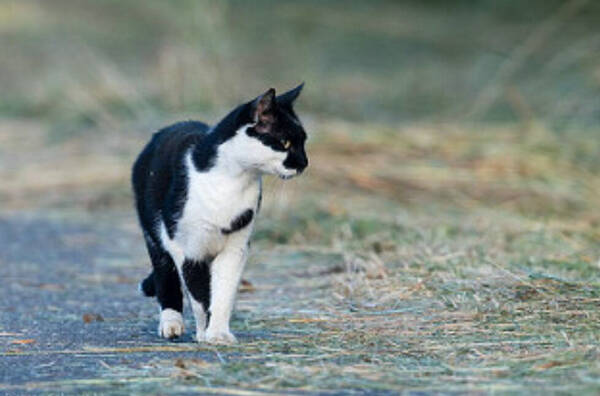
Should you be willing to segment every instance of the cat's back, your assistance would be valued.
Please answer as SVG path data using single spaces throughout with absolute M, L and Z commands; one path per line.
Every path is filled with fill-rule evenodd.
M 198 142 L 206 133 L 210 128 L 207 124 L 197 121 L 184 121 L 163 128 L 154 134 L 149 142 L 145 147 L 138 157 L 134 165 L 133 172 L 133 177 L 134 181 L 142 176 L 143 170 L 148 170 L 152 167 L 164 168 L 172 163 L 173 160 L 180 156 L 192 145 Z
M 190 146 L 198 142 L 202 139 L 209 129 L 208 125 L 199 121 L 184 121 L 165 127 L 154 134 L 151 140 L 142 154 L 147 151 L 153 156 L 155 160 L 164 160 L 173 158 L 183 154 Z
M 149 142 L 140 154 L 134 164 L 132 174 L 132 183 L 137 203 L 152 201 L 159 205 L 166 191 L 171 187 L 171 183 L 176 179 L 178 170 L 185 154 L 191 146 L 200 143 L 210 128 L 208 124 L 198 121 L 183 121 L 163 128 L 154 134 Z

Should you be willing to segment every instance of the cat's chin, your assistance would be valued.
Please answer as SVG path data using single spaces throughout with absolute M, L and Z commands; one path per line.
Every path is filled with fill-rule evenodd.
M 280 179 L 284 180 L 288 180 L 298 175 L 298 172 L 296 171 L 288 171 L 286 172 L 276 172 L 276 174 Z

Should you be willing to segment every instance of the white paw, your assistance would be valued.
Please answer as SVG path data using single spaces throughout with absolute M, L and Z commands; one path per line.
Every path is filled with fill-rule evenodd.
M 172 309 L 166 309 L 161 311 L 160 316 L 160 321 L 158 330 L 159 336 L 170 339 L 181 336 L 184 330 L 183 318 L 180 312 Z
M 211 344 L 232 344 L 237 343 L 236 337 L 229 331 L 212 331 L 208 329 L 205 334 L 204 341 Z
M 197 329 L 195 338 L 197 342 L 204 342 L 206 339 L 206 334 L 205 330 L 201 329 Z

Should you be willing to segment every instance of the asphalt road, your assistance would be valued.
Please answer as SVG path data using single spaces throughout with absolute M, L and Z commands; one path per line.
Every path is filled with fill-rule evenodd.
M 114 367 L 139 369 L 157 359 L 196 357 L 211 360 L 218 358 L 213 354 L 195 350 L 190 331 L 176 342 L 159 339 L 156 334 L 158 306 L 153 300 L 141 296 L 136 285 L 148 271 L 143 243 L 132 214 L 56 214 L 10 213 L 0 217 L 0 393 L 36 392 L 52 388 L 51 384 L 77 379 L 101 378 L 114 372 Z

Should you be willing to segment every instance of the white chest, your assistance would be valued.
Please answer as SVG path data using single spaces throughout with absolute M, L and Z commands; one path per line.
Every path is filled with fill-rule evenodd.
M 178 223 L 175 239 L 182 248 L 186 257 L 202 259 L 206 255 L 217 255 L 222 249 L 228 236 L 223 233 L 222 229 L 228 229 L 234 219 L 248 209 L 256 210 L 260 188 L 260 180 L 259 176 L 247 175 L 234 176 L 217 166 L 206 172 L 197 172 L 189 156 L 187 160 L 188 182 L 187 197 L 183 207 L 182 215 Z

